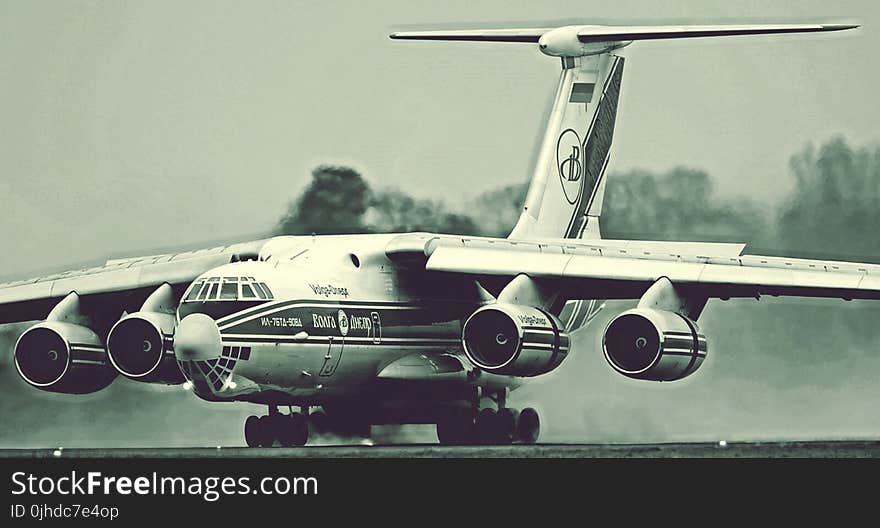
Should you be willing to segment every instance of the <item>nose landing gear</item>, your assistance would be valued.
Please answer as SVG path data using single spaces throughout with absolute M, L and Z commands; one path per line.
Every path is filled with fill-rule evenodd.
M 283 447 L 304 446 L 308 440 L 309 432 L 308 415 L 298 412 L 291 412 L 287 415 L 279 413 L 277 408 L 271 407 L 269 415 L 260 417 L 250 415 L 245 422 L 244 431 L 245 439 L 248 447 L 271 447 L 277 442 Z

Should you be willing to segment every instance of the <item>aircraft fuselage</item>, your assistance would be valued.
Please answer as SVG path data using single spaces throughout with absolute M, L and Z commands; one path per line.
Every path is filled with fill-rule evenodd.
M 518 380 L 506 376 L 477 376 L 462 354 L 461 323 L 483 303 L 476 282 L 459 277 L 425 279 L 423 271 L 401 269 L 390 262 L 383 251 L 393 234 L 322 237 L 294 237 L 267 245 L 257 260 L 232 263 L 208 271 L 195 280 L 178 307 L 178 320 L 194 313 L 204 313 L 214 319 L 221 333 L 222 349 L 217 357 L 192 359 L 178 357 L 179 365 L 200 397 L 214 401 L 244 401 L 285 405 L 324 405 L 332 401 L 377 397 L 395 399 L 386 390 L 417 391 L 419 364 L 438 358 L 448 362 L 460 358 L 461 372 L 451 373 L 447 385 L 455 386 L 454 394 L 463 387 L 483 384 L 516 386 Z M 383 377 L 384 368 L 413 355 L 414 378 L 407 379 L 406 365 L 396 366 L 404 379 L 393 373 Z M 443 395 L 436 380 L 431 380 L 433 396 Z

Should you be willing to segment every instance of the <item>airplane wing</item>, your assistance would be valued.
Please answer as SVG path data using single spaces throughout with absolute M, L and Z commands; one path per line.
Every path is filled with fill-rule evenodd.
M 557 280 L 569 299 L 638 299 L 658 279 L 665 277 L 678 286 L 714 298 L 781 296 L 823 297 L 848 299 L 880 299 L 880 265 L 739 254 L 736 250 L 740 245 L 595 240 L 520 240 L 419 235 L 404 235 L 393 240 L 385 252 L 390 258 L 411 266 L 423 266 L 427 272 L 466 274 L 476 278 L 509 277 L 524 274 L 536 279 Z
M 101 303 L 129 309 L 130 304 L 135 310 L 155 288 L 164 283 L 182 289 L 207 269 L 229 262 L 233 259 L 255 258 L 264 241 L 257 241 L 188 252 L 110 260 L 102 266 L 56 274 L 42 277 L 0 284 L 0 324 L 41 319 L 62 299 L 73 292 L 86 299 L 91 298 Z

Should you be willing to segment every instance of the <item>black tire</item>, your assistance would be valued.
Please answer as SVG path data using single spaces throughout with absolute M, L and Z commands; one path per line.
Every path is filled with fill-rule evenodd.
M 503 408 L 498 411 L 494 420 L 495 434 L 496 442 L 502 444 L 511 444 L 517 434 L 518 412 L 508 408 Z
M 497 413 L 495 409 L 485 408 L 480 411 L 477 416 L 475 425 L 476 433 L 476 439 L 478 443 L 486 445 L 497 443 L 497 430 L 496 421 Z
M 308 419 L 302 413 L 292 413 L 288 416 L 278 416 L 278 424 L 277 433 L 280 444 L 284 447 L 293 447 L 305 445 L 308 440 L 309 434 L 309 428 Z
M 278 427 L 277 416 L 263 416 L 258 419 L 257 426 L 259 445 L 261 447 L 272 447 L 274 444 L 277 437 L 277 431 Z
M 259 417 L 252 415 L 246 419 L 244 426 L 244 435 L 247 446 L 252 448 L 261 446 L 262 442 L 262 431 Z
M 536 410 L 532 408 L 524 408 L 520 413 L 517 422 L 516 436 L 518 441 L 524 444 L 535 444 L 539 438 L 540 432 L 540 421 L 539 416 Z
M 437 423 L 437 437 L 441 445 L 465 445 L 473 443 L 475 439 L 475 426 L 474 415 L 472 411 L 463 409 L 451 412 Z

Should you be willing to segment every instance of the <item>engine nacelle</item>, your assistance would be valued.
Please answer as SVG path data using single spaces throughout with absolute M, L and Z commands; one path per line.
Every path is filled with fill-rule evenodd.
M 624 312 L 611 321 L 606 328 L 603 339 L 603 347 L 606 360 L 618 372 L 630 378 L 657 381 L 673 381 L 681 379 L 695 372 L 703 362 L 707 353 L 707 341 L 695 322 L 682 315 L 667 311 L 637 308 Z
M 462 340 L 465 353 L 471 362 L 485 371 L 497 374 L 519 376 L 535 376 L 549 372 L 559 366 L 568 354 L 570 338 L 556 317 L 537 308 L 510 304 L 494 304 L 477 309 L 463 325 Z
M 113 327 L 108 335 L 107 344 L 108 355 L 113 367 L 126 377 L 139 381 L 172 384 L 184 383 L 185 379 L 178 366 L 173 353 L 173 336 L 175 328 L 175 319 L 173 315 L 147 311 L 141 311 L 123 317 Z
M 15 365 L 21 377 L 31 385 L 45 391 L 63 393 L 82 394 L 95 392 L 108 386 L 117 376 L 116 370 L 112 367 L 99 337 L 89 328 L 71 323 L 55 321 L 46 321 L 35 325 L 24 332 L 16 342 L 14 355 Z

